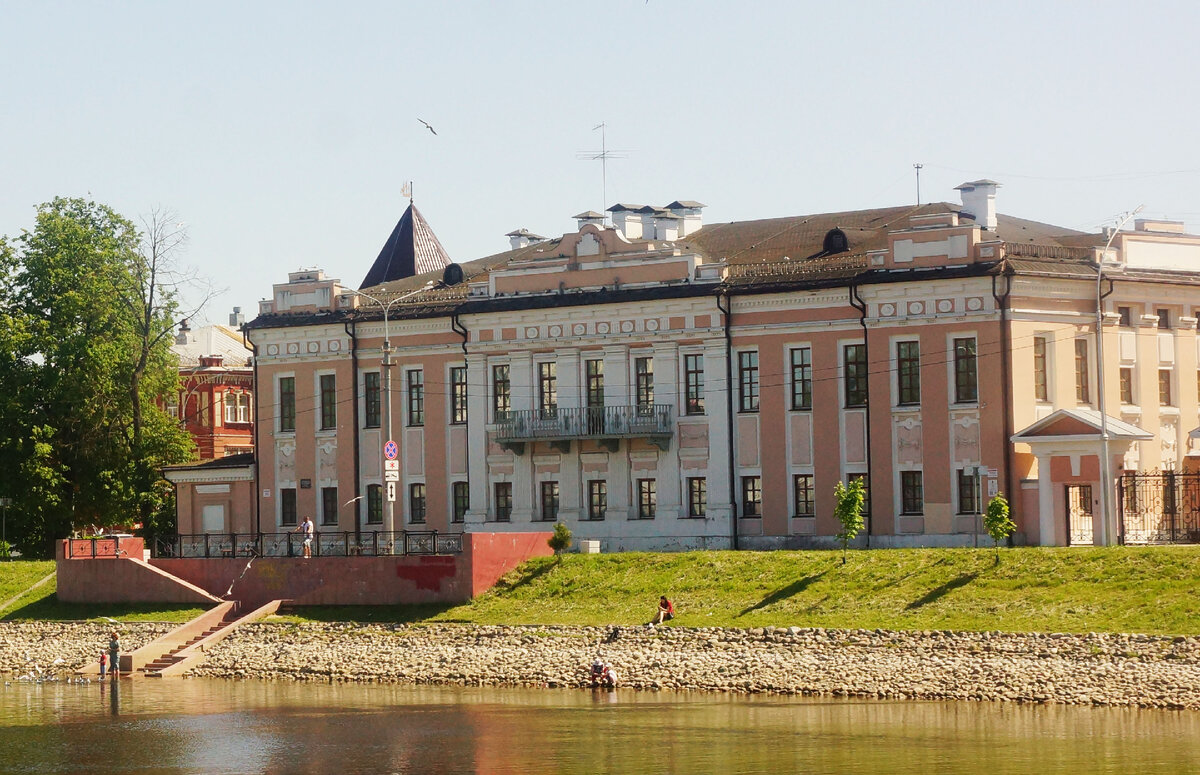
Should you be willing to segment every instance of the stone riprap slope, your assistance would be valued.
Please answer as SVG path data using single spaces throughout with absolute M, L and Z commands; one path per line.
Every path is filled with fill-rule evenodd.
M 959 699 L 1200 709 L 1200 638 L 1096 634 L 1032 634 L 771 628 L 746 630 L 665 628 L 511 627 L 458 625 L 256 624 L 245 625 L 212 649 L 194 675 L 226 678 L 567 687 L 585 686 L 588 667 L 597 654 L 615 666 L 622 688 L 928 699 Z M 0 624 L 0 669 L 20 669 L 27 650 L 45 665 L 60 657 L 74 665 L 93 657 L 107 629 L 88 624 L 4 624 Z M 149 639 L 166 625 L 123 625 L 124 640 L 132 646 Z
M 97 663 L 101 651 L 107 649 L 113 625 L 101 623 L 65 622 L 0 622 L 0 672 L 22 675 L 37 667 L 47 670 L 76 669 L 84 665 Z M 123 653 L 131 651 L 174 629 L 177 625 L 161 623 L 121 623 L 116 626 L 119 631 Z

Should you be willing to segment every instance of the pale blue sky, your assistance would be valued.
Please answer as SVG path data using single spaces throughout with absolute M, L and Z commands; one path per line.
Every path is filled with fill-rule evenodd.
M 191 240 L 184 259 L 227 289 L 206 312 L 220 323 L 234 304 L 249 313 L 290 270 L 317 266 L 357 287 L 406 204 L 399 193 L 403 180 L 415 180 L 416 201 L 454 260 L 465 261 L 507 249 L 504 233 L 520 226 L 551 237 L 573 228 L 572 214 L 602 207 L 600 166 L 576 158 L 601 144 L 593 125 L 607 121 L 609 147 L 629 152 L 608 166 L 608 200 L 662 204 L 677 198 L 705 201 L 707 223 L 906 204 L 915 200 L 912 163 L 922 161 L 922 200 L 958 201 L 954 185 L 983 176 L 998 180 L 1000 212 L 1088 230 L 1143 202 L 1146 216 L 1180 218 L 1200 232 L 1197 7 L 1195 3 L 922 3 L 680 2 L 676 0 L 515 3 L 19 2 L 0 3 L 0 235 L 31 226 L 35 205 L 59 195 L 93 197 L 134 218 L 161 205 L 187 222 Z

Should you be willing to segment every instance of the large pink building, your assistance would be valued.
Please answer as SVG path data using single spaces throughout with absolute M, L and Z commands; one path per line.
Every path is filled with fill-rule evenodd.
M 510 251 L 445 269 L 448 259 L 419 213 L 411 209 L 405 245 L 407 272 L 372 267 L 373 283 L 355 292 L 318 270 L 291 273 L 248 327 L 257 363 L 256 470 L 253 502 L 232 506 L 226 532 L 288 531 L 308 514 L 326 533 L 386 534 L 404 530 L 528 531 L 558 520 L 605 550 L 829 545 L 839 528 L 833 515 L 834 483 L 863 477 L 869 489 L 868 540 L 872 546 L 971 544 L 980 529 L 977 513 L 997 491 L 1010 499 L 1020 542 L 1052 545 L 1155 539 L 1129 530 L 1125 510 L 1146 512 L 1132 488 L 1116 486 L 1121 471 L 1184 470 L 1199 412 L 1197 315 L 1200 310 L 1200 242 L 1175 223 L 1145 220 L 1117 234 L 1088 234 L 996 213 L 996 182 L 982 180 L 959 186 L 963 201 L 706 225 L 698 201 L 610 207 L 612 226 L 598 213 L 580 213 L 576 231 L 548 241 L 517 230 Z M 1097 261 L 1103 258 L 1104 418 L 1097 412 Z M 393 464 L 384 460 L 387 397 L 380 366 L 385 335 L 391 343 Z M 1103 425 L 1111 470 L 1105 486 L 1099 452 Z

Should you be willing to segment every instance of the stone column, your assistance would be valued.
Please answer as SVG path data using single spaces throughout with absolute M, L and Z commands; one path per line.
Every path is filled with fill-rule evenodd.
M 1046 546 L 1055 546 L 1054 508 L 1053 487 L 1051 479 L 1051 454 L 1035 454 L 1038 465 L 1039 538 L 1039 545 Z
M 534 514 L 533 486 L 534 475 L 533 466 L 534 442 L 526 442 L 523 455 L 513 454 L 513 471 L 512 480 L 513 500 L 511 520 L 514 524 L 530 523 Z M 537 387 L 533 368 L 532 353 L 526 352 L 513 352 L 510 358 L 510 368 L 511 406 L 513 411 L 528 411 L 536 408 L 536 393 Z
M 674 341 L 654 344 L 653 366 L 655 377 L 655 404 L 671 406 L 673 436 L 668 450 L 659 452 L 656 484 L 657 506 L 657 517 L 664 519 L 675 519 L 681 515 L 681 491 L 678 432 L 678 417 L 680 413 L 678 346 Z
M 717 534 L 731 534 L 732 528 L 724 529 L 731 517 L 734 494 L 730 490 L 730 472 L 735 464 L 729 453 L 729 415 L 726 391 L 726 369 L 727 355 L 724 340 L 718 340 L 707 343 L 704 354 L 705 382 L 705 407 L 708 420 L 708 429 L 707 516 L 710 521 L 716 520 L 717 524 L 713 532 Z
M 609 453 L 607 470 L 608 494 L 607 519 L 616 522 L 627 519 L 630 515 L 631 487 L 630 468 L 627 443 L 621 442 L 617 451 Z M 604 348 L 605 396 L 605 406 L 630 408 L 634 402 L 631 398 L 628 348 L 623 346 L 608 346 Z M 613 532 L 625 532 L 620 527 Z
M 468 460 L 469 506 L 465 519 L 467 525 L 481 525 L 486 522 L 489 488 L 487 456 L 489 450 L 487 427 L 491 420 L 488 399 L 490 376 L 486 356 L 482 354 L 470 354 L 466 356 L 467 365 L 468 405 Z
M 559 522 L 577 521 L 582 513 L 581 476 L 579 457 L 581 440 L 577 438 L 571 440 L 569 451 L 559 451 Z M 580 352 L 576 349 L 556 350 L 559 408 L 568 412 L 579 412 L 583 404 L 580 382 Z M 581 419 L 581 427 L 587 427 Z

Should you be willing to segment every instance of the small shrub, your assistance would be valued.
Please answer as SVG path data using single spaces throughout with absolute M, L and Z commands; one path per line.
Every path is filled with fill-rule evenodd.
M 1009 505 L 1001 492 L 991 499 L 987 507 L 984 517 L 984 527 L 995 543 L 997 562 L 999 558 L 998 548 L 1001 541 L 1005 541 L 1015 530 L 1015 523 L 1011 520 Z
M 547 541 L 548 546 L 553 550 L 556 555 L 560 555 L 564 550 L 570 546 L 572 539 L 572 534 L 569 528 L 563 523 L 560 522 L 555 524 L 553 535 Z
M 835 488 L 835 516 L 843 528 L 836 536 L 841 542 L 843 551 L 842 564 L 846 564 L 846 552 L 849 541 L 853 540 L 862 529 L 864 525 L 862 511 L 865 498 L 865 482 L 861 479 L 854 479 L 849 486 L 842 482 L 838 482 Z

